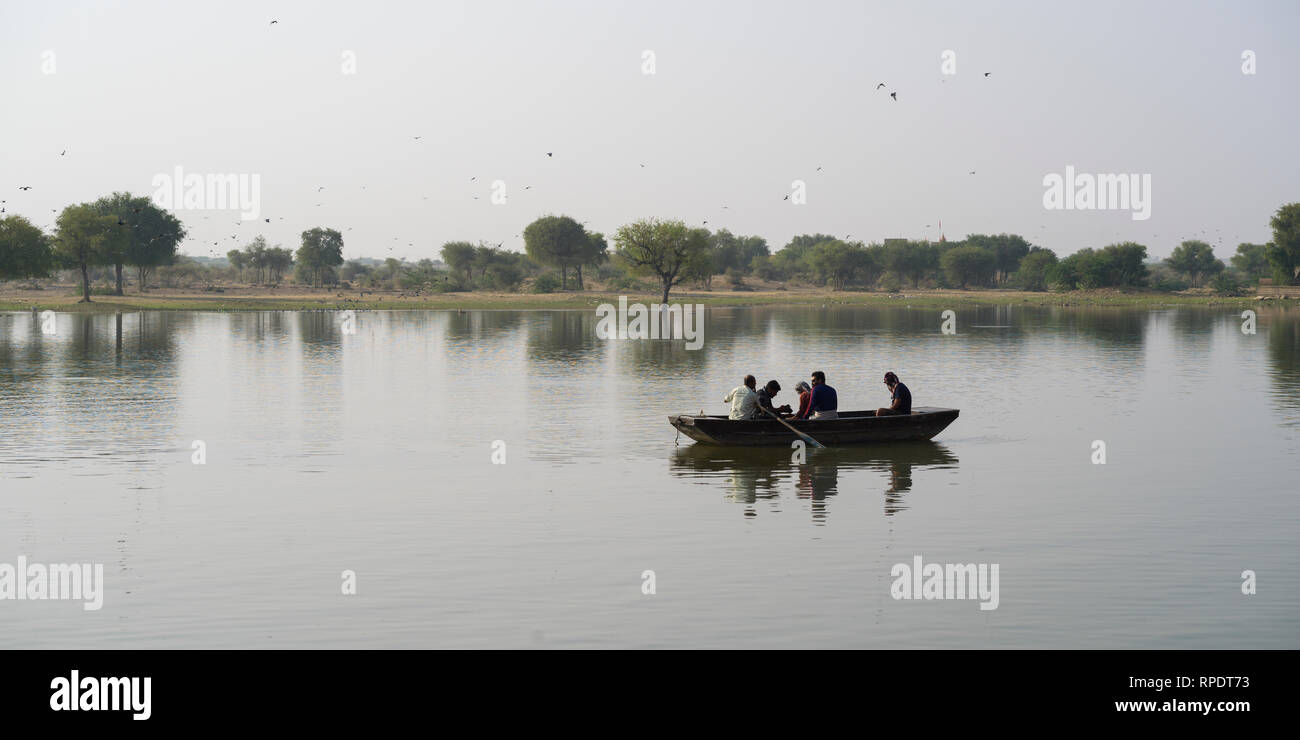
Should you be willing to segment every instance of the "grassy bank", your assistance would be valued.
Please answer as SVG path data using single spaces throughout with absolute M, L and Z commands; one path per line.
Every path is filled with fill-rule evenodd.
M 93 296 L 91 304 L 81 303 L 71 290 L 56 288 L 39 291 L 7 290 L 0 293 L 0 310 L 47 310 L 78 312 L 109 312 L 149 310 L 197 311 L 334 310 L 488 310 L 589 309 L 601 303 L 616 303 L 620 295 L 627 295 L 629 302 L 657 303 L 659 294 L 594 291 L 540 294 L 474 292 L 422 295 L 366 292 L 364 296 L 358 291 L 306 291 L 299 289 L 240 289 L 222 293 L 186 291 L 162 291 L 122 296 Z M 1260 303 L 1254 296 L 1229 298 L 1217 296 L 1150 292 L 1088 291 L 1053 293 L 989 290 L 921 290 L 896 293 L 796 289 L 751 291 L 673 291 L 671 302 L 701 303 L 707 306 L 918 306 L 943 307 L 982 305 L 1159 307 L 1172 306 L 1248 306 Z

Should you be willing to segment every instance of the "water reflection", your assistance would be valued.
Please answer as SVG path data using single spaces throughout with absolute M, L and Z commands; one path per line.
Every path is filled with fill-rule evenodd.
M 175 417 L 179 394 L 177 333 L 193 322 L 193 317 L 177 314 L 56 314 L 50 326 L 36 313 L 8 313 L 0 340 L 0 417 L 4 419 L 6 434 L 0 436 L 0 459 L 17 467 L 5 473 L 25 478 L 54 463 L 67 463 L 77 476 L 105 476 L 124 467 L 133 487 L 150 487 L 160 454 L 172 449 Z
M 1270 373 L 1273 384 L 1272 396 L 1281 408 L 1290 410 L 1294 419 L 1296 412 L 1300 412 L 1300 322 L 1293 312 L 1278 311 L 1266 316 L 1268 323 L 1268 348 L 1271 361 Z
M 854 495 L 881 492 L 884 516 L 892 516 L 907 508 L 904 495 L 912 491 L 914 475 L 928 470 L 955 469 L 959 460 L 944 444 L 933 442 L 854 446 L 808 451 L 803 463 L 793 461 L 792 450 L 780 447 L 757 448 L 721 447 L 694 444 L 675 448 L 670 461 L 670 470 L 675 477 L 694 479 L 709 486 L 722 488 L 728 500 L 743 505 L 745 517 L 757 517 L 759 501 L 769 501 L 771 510 L 778 511 L 782 495 L 809 502 L 813 523 L 823 524 L 829 514 L 829 500 L 850 483 Z M 875 472 L 876 476 L 855 476 L 860 472 Z

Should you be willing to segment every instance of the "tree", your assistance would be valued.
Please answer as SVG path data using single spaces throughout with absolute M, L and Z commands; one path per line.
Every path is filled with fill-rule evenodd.
M 105 215 L 93 204 L 89 203 L 66 207 L 59 215 L 55 240 L 55 256 L 61 263 L 80 270 L 82 280 L 83 298 L 78 302 L 90 302 L 89 267 L 93 265 L 109 264 L 110 255 L 106 254 L 105 245 L 120 237 L 115 217 Z
M 1046 291 L 1048 284 L 1048 276 L 1053 267 L 1057 264 L 1057 256 L 1050 250 L 1035 247 L 1021 259 L 1018 269 L 1013 275 L 1013 283 L 1022 289 L 1033 291 Z
M 1047 282 L 1060 290 L 1089 289 L 1111 286 L 1138 286 L 1146 284 L 1148 272 L 1145 264 L 1147 251 L 1144 245 L 1131 242 L 1109 245 L 1100 251 L 1089 248 L 1082 249 L 1063 259 L 1047 272 Z
M 927 242 L 921 241 L 909 241 L 901 239 L 887 239 L 885 244 L 881 249 L 882 267 L 902 279 L 910 280 L 914 288 L 919 286 L 920 281 L 939 267 L 939 250 Z
M 441 249 L 441 258 L 454 272 L 465 272 L 466 284 L 471 283 L 475 257 L 475 247 L 468 242 L 462 241 L 446 242 Z
M 577 273 L 578 285 L 578 290 L 584 290 L 582 267 L 587 266 L 597 267 L 609 259 L 607 243 L 602 233 L 590 231 L 587 235 L 587 243 L 575 265 Z
M 1248 279 L 1255 282 L 1261 277 L 1266 277 L 1270 275 L 1272 269 L 1267 256 L 1268 246 L 1263 244 L 1240 243 L 1237 248 L 1236 253 L 1230 259 L 1231 265 Z
M 125 250 L 125 262 L 136 269 L 140 292 L 145 292 L 150 274 L 158 267 L 172 263 L 176 257 L 179 246 L 188 233 L 183 224 L 175 215 L 159 207 L 146 197 L 137 197 L 130 200 L 134 204 L 131 215 L 127 219 L 131 224 L 128 243 Z
M 232 249 L 227 252 L 227 260 L 236 273 L 236 280 L 240 277 L 242 272 L 248 265 L 245 257 L 245 253 L 237 249 Z
M 24 217 L 16 214 L 0 218 L 0 280 L 41 277 L 49 273 L 54 264 L 53 250 L 49 237 Z
M 831 284 L 834 290 L 842 290 L 858 275 L 879 271 L 871 255 L 860 243 L 846 243 L 837 239 L 816 244 L 809 252 L 808 259 L 814 270 Z
M 585 229 L 572 217 L 549 215 L 540 218 L 528 225 L 523 232 L 526 254 L 535 261 L 542 264 L 560 268 L 561 273 L 562 290 L 567 286 L 567 268 L 580 264 L 586 260 L 591 248 L 591 242 Z
M 1283 285 L 1300 283 L 1300 203 L 1292 203 L 1280 207 L 1270 222 L 1274 233 L 1274 238 L 1268 246 L 1267 255 L 1276 282 Z
M 959 246 L 946 251 L 940 259 L 940 266 L 949 281 L 965 289 L 970 282 L 985 284 L 992 278 L 996 268 L 996 257 L 992 251 L 978 246 Z
M 265 260 L 267 269 L 269 273 L 271 282 L 278 285 L 284 273 L 293 265 L 294 255 L 292 251 L 278 245 L 267 250 Z
M 132 195 L 126 192 L 115 192 L 94 202 L 94 206 L 103 215 L 114 217 L 116 229 L 104 242 L 104 252 L 107 263 L 114 265 L 116 281 L 115 295 L 123 295 L 123 267 L 128 264 L 136 268 L 141 290 L 145 291 L 148 274 L 159 265 L 169 264 L 176 257 L 177 247 L 187 234 L 181 222 L 173 215 L 154 204 L 148 197 Z
M 1102 284 L 1109 286 L 1134 287 L 1143 285 L 1147 282 L 1148 271 L 1146 266 L 1147 248 L 1143 245 L 1133 242 L 1125 242 L 1106 246 L 1100 253 L 1103 276 Z
M 987 249 L 995 255 L 995 277 L 999 284 L 1019 268 L 1020 262 L 1031 250 L 1031 245 L 1022 236 L 1004 233 L 992 236 L 975 234 L 966 237 L 963 245 L 981 247 Z
M 332 268 L 342 264 L 343 237 L 336 230 L 317 227 L 312 229 L 302 232 L 302 244 L 297 252 L 296 258 L 298 263 L 309 274 L 313 287 L 319 287 L 326 278 L 328 273 L 329 279 L 333 278 Z
M 1181 243 L 1164 262 L 1172 269 L 1187 276 L 1192 286 L 1199 286 L 1204 278 L 1211 276 L 1223 271 L 1224 265 L 1221 261 L 1215 258 L 1212 247 L 1207 242 L 1196 240 L 1189 240 Z
M 692 229 L 680 221 L 663 221 L 656 219 L 643 219 L 619 228 L 615 238 L 615 257 L 633 274 L 653 276 L 659 279 L 662 290 L 662 303 L 667 303 L 670 289 L 684 278 L 683 272 L 692 262 L 700 259 L 700 254 L 708 251 L 708 231 L 702 228 Z

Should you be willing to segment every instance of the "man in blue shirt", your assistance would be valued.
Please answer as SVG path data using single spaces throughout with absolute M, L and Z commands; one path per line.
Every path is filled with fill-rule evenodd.
M 890 407 L 877 409 L 876 416 L 899 415 L 907 415 L 911 414 L 912 397 L 909 389 L 901 382 L 893 371 L 885 373 L 884 382 L 890 389 L 892 402 Z
M 834 388 L 826 384 L 824 372 L 819 370 L 811 374 L 812 389 L 810 393 L 810 398 L 805 418 L 817 420 L 837 419 L 837 395 Z

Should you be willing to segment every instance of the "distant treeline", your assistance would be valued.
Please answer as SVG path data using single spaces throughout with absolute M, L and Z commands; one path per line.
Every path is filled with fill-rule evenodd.
M 228 266 L 205 265 L 176 253 L 187 232 L 178 218 L 145 198 L 117 192 L 98 201 L 65 207 L 51 236 L 20 215 L 0 217 L 0 280 L 42 280 L 63 271 L 80 281 L 84 301 L 95 291 L 122 295 L 130 267 L 142 292 L 152 283 L 167 287 L 210 287 L 223 282 L 278 286 L 290 274 L 295 284 L 438 292 L 476 290 L 549 292 L 584 288 L 591 276 L 607 290 L 659 290 L 665 301 L 672 287 L 687 283 L 711 289 L 717 276 L 724 276 L 731 290 L 753 289 L 745 280 L 851 289 L 896 291 L 906 288 L 1014 288 L 1034 291 L 1140 287 L 1171 291 L 1207 286 L 1222 294 L 1236 293 L 1266 276 L 1281 284 L 1300 284 L 1300 202 L 1280 207 L 1271 221 L 1274 237 L 1270 244 L 1239 244 L 1226 265 L 1203 240 L 1182 241 L 1168 259 L 1150 266 L 1146 245 L 1128 242 L 1081 250 L 1064 258 L 1015 234 L 969 235 L 964 240 L 935 242 L 898 239 L 869 244 L 822 234 L 803 234 L 773 253 L 765 239 L 689 226 L 682 222 L 647 219 L 622 226 L 614 236 L 612 250 L 603 234 L 589 231 L 572 217 L 547 214 L 524 229 L 525 254 L 480 242 L 452 241 L 441 247 L 442 266 L 427 258 L 414 263 L 391 258 L 380 264 L 342 260 L 343 236 L 337 230 L 318 227 L 303 231 L 297 251 L 269 245 L 261 235 L 226 253 Z

